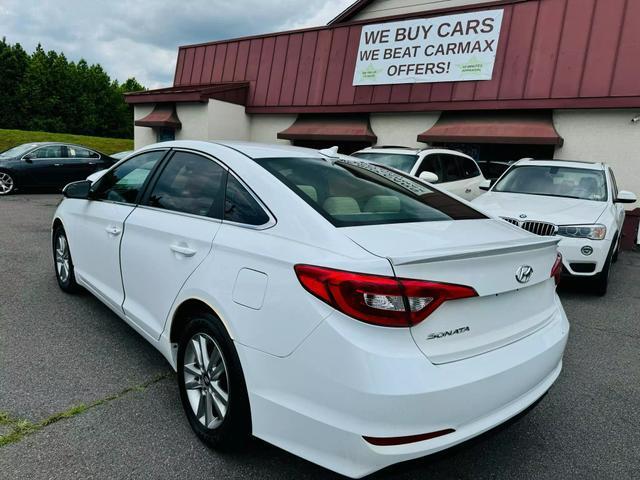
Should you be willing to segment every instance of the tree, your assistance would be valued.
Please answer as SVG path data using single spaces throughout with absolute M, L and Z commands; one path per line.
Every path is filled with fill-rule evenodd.
M 14 128 L 129 138 L 133 137 L 133 108 L 125 103 L 123 93 L 145 89 L 135 78 L 130 78 L 121 84 L 111 78 L 99 64 L 90 65 L 82 59 L 76 63 L 68 61 L 64 54 L 53 51 L 46 52 L 40 44 L 30 56 L 18 45 L 9 45 L 3 37 L 0 47 L 0 128 Z

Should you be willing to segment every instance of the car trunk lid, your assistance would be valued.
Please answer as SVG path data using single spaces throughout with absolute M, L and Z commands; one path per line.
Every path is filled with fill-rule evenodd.
M 445 302 L 423 321 L 411 328 L 415 342 L 431 362 L 438 364 L 459 360 L 484 353 L 514 342 L 541 328 L 551 321 L 557 308 L 554 281 L 550 275 L 556 256 L 558 239 L 535 236 L 497 220 L 461 220 L 454 221 L 356 227 L 345 228 L 345 233 L 355 242 L 374 254 L 388 259 L 397 277 L 465 285 L 475 289 L 479 296 Z M 530 267 L 532 271 L 528 277 L 518 280 L 516 276 L 520 267 Z

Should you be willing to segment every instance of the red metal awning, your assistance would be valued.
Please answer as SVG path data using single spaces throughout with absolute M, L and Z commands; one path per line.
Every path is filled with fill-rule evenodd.
M 153 111 L 146 116 L 134 122 L 135 126 L 146 127 L 156 127 L 181 129 L 181 123 L 176 112 L 175 104 L 170 103 L 168 104 L 156 104 Z
M 371 129 L 368 115 L 359 115 L 355 116 L 349 115 L 334 116 L 328 115 L 312 115 L 308 116 L 298 116 L 297 120 L 288 128 L 278 133 L 278 139 L 296 140 L 351 141 L 370 142 L 375 144 L 377 137 Z
M 529 144 L 562 146 L 564 140 L 557 132 L 553 124 L 551 111 L 535 111 L 529 112 L 505 111 L 497 112 L 444 112 L 433 127 L 418 135 L 418 141 L 428 143 L 440 142 L 463 143 Z

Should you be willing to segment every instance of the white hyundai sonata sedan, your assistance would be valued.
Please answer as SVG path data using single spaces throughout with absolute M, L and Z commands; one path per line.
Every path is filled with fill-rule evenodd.
M 230 142 L 219 143 L 177 141 L 148 146 L 114 166 L 98 180 L 70 184 L 53 220 L 53 252 L 58 282 L 63 291 L 89 290 L 158 349 L 176 371 L 184 411 L 196 435 L 219 450 L 240 445 L 251 434 L 318 464 L 351 477 L 361 477 L 389 465 L 442 450 L 491 429 L 529 407 L 549 389 L 560 373 L 569 325 L 555 290 L 561 266 L 555 238 L 538 237 L 476 211 L 473 207 L 409 175 L 365 161 L 334 158 L 309 149 Z
M 559 250 L 563 257 L 564 266 L 563 273 L 585 280 L 590 280 L 598 293 L 602 295 L 606 293 L 611 265 L 617 258 L 625 215 L 624 204 L 636 202 L 636 196 L 631 192 L 618 190 L 614 174 L 607 164 L 572 161 L 523 159 L 512 165 L 493 186 L 483 186 L 488 192 L 474 200 L 474 205 L 513 224 L 540 236 L 560 238 Z

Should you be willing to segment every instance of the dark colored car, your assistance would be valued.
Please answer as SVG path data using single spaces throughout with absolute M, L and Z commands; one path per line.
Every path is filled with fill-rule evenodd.
M 20 188 L 36 188 L 61 189 L 68 183 L 84 179 L 94 172 L 108 168 L 116 162 L 113 158 L 89 148 L 79 145 L 49 142 L 36 142 L 17 146 L 0 153 L 0 195 L 6 195 Z

